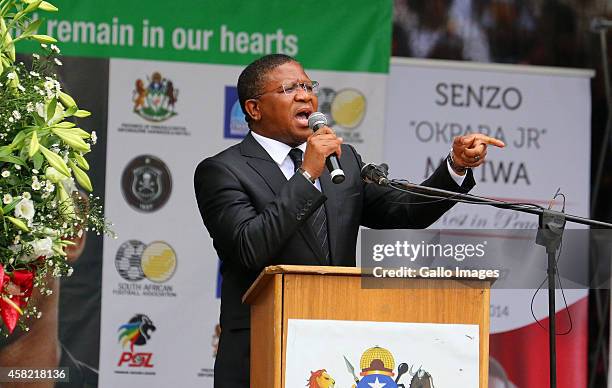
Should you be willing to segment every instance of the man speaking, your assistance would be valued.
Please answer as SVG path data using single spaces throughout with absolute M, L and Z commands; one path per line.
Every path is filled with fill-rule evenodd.
M 265 56 L 249 64 L 240 75 L 237 86 L 240 104 L 251 131 L 243 141 L 200 163 L 195 171 L 194 184 L 199 209 L 222 263 L 221 317 L 220 322 L 222 330 L 215 365 L 214 387 L 219 388 L 249 388 L 250 307 L 241 303 L 241 297 L 265 266 L 280 264 L 355 266 L 356 239 L 360 225 L 371 228 L 426 228 L 454 205 L 452 201 L 427 202 L 415 196 L 374 185 L 367 185 L 361 180 L 360 173 L 363 162 L 354 148 L 346 144 L 329 128 L 323 125 L 315 132 L 308 126 L 308 118 L 318 107 L 318 83 L 310 79 L 296 60 L 286 55 L 275 54 Z M 479 134 L 455 138 L 448 159 L 422 184 L 466 194 L 475 184 L 471 170 L 484 162 L 488 144 L 503 147 L 502 141 Z M 331 156 L 335 156 L 345 175 L 343 183 L 334 184 L 325 162 Z

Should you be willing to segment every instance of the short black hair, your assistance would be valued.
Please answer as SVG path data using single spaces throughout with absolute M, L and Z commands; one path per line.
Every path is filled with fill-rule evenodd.
M 294 58 L 284 54 L 269 54 L 258 59 L 251 63 L 243 70 L 238 79 L 237 87 L 239 102 L 242 110 L 245 115 L 245 120 L 250 124 L 250 117 L 246 111 L 245 106 L 245 101 L 261 93 L 267 74 L 274 69 L 279 66 L 289 62 L 293 62 L 300 63 Z

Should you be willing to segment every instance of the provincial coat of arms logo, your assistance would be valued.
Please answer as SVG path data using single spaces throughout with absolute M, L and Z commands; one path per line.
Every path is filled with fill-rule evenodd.
M 392 353 L 388 350 L 379 346 L 375 346 L 366 350 L 361 356 L 359 366 L 361 370 L 358 377 L 354 367 L 348 359 L 344 357 L 347 368 L 355 383 L 350 388 L 434 388 L 432 376 L 426 371 L 420 367 L 415 371 L 405 363 L 401 363 L 394 373 L 395 365 L 395 361 Z M 307 381 L 306 387 L 311 388 L 331 388 L 335 387 L 335 380 L 324 368 L 310 373 L 312 374 Z M 410 383 L 406 385 L 400 382 L 401 377 L 408 372 L 412 377 Z
M 154 72 L 151 77 L 147 77 L 146 85 L 142 79 L 135 80 L 135 88 L 132 94 L 132 100 L 134 104 L 133 111 L 146 120 L 154 122 L 162 122 L 177 114 L 175 110 L 175 105 L 178 99 L 178 94 L 179 90 L 175 88 L 172 81 L 162 76 L 160 72 Z

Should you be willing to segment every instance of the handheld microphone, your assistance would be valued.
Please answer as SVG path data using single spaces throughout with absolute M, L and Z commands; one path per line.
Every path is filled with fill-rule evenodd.
M 326 160 L 326 165 L 330 173 L 332 182 L 336 184 L 342 183 L 345 179 L 345 175 L 341 167 L 337 157 L 336 153 L 328 156 Z M 313 112 L 308 119 L 308 125 L 312 130 L 316 132 L 321 127 L 327 126 L 327 120 L 325 114 L 318 112 Z

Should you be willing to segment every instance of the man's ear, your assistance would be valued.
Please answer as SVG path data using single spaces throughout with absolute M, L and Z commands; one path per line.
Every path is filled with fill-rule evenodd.
M 261 118 L 261 114 L 259 106 L 258 101 L 254 99 L 250 99 L 246 101 L 245 102 L 245 109 L 247 113 L 253 121 L 259 121 Z

